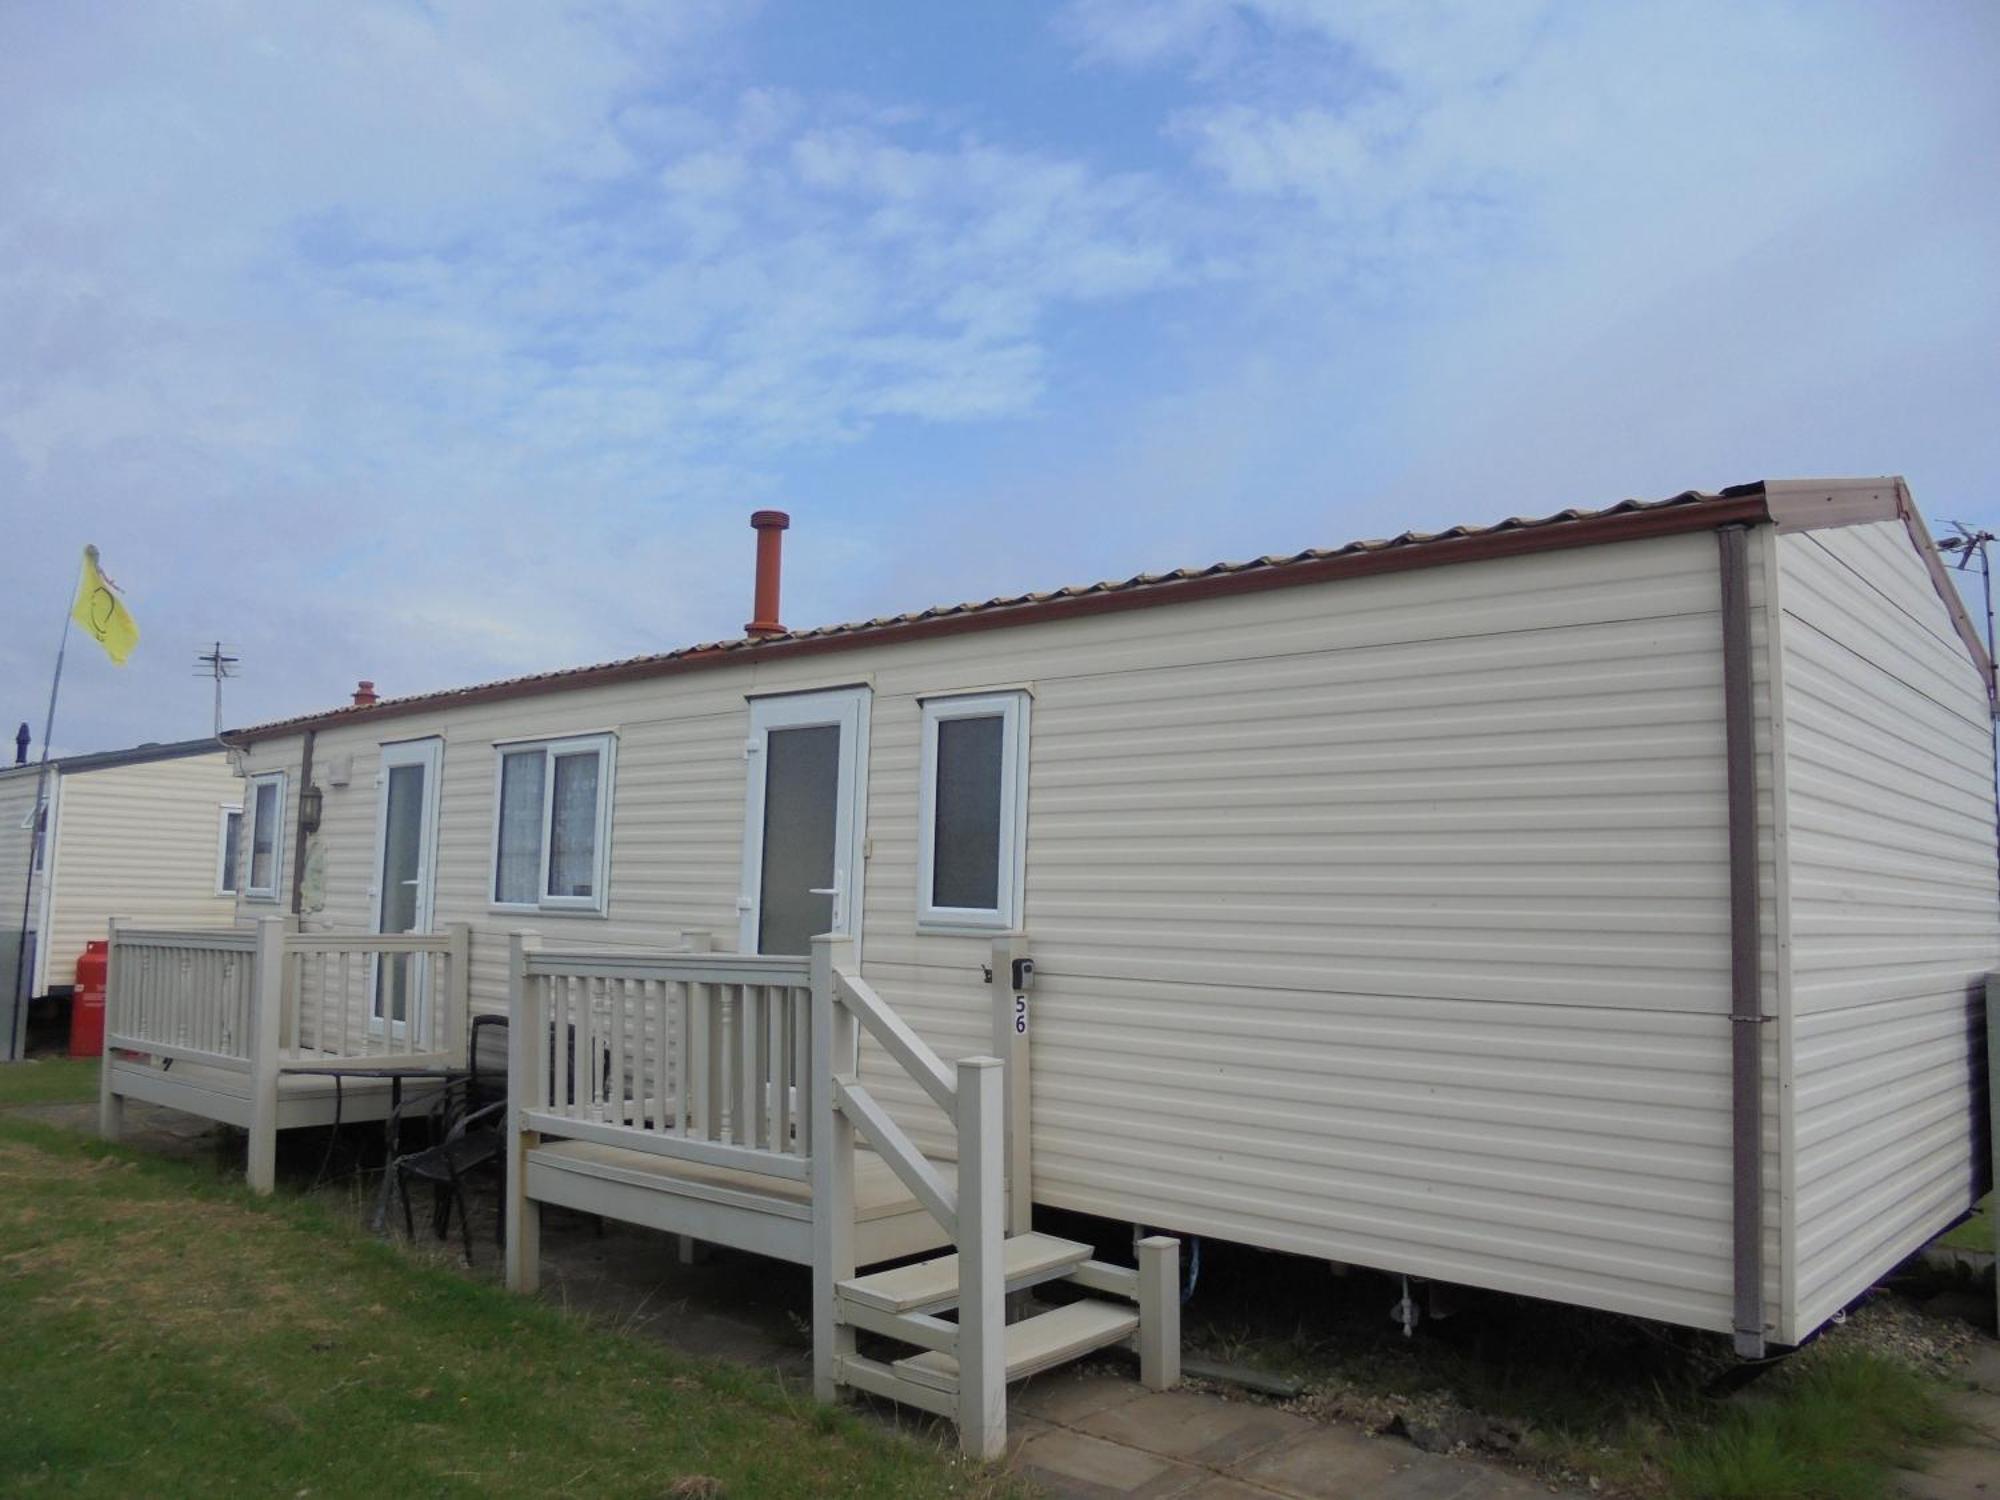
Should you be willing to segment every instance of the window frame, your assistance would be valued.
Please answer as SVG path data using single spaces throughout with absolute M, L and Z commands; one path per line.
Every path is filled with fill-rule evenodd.
M 967 935 L 989 935 L 1017 930 L 1023 908 L 1027 819 L 1028 742 L 1031 695 L 1024 690 L 929 697 L 921 702 L 920 767 L 918 797 L 917 924 L 919 932 Z M 942 907 L 933 904 L 939 726 L 948 720 L 997 717 L 1002 719 L 1000 813 L 997 847 L 996 905 L 991 908 Z
M 216 896 L 239 897 L 243 874 L 240 848 L 243 829 L 244 807 L 240 804 L 220 804 L 218 810 L 218 847 L 216 869 Z M 233 845 L 237 854 L 237 885 L 231 886 L 225 882 Z M 235 840 L 230 837 L 230 820 L 232 816 L 239 820 Z
M 288 777 L 284 770 L 256 773 L 247 779 L 249 789 L 245 799 L 247 843 L 239 873 L 239 899 L 248 901 L 275 902 L 279 900 L 284 881 L 285 826 L 288 803 Z M 253 885 L 256 836 L 256 821 L 260 788 L 265 784 L 275 785 L 271 880 L 268 888 Z
M 48 847 L 49 810 L 53 801 L 52 794 L 43 800 L 38 793 L 38 800 L 28 804 L 20 825 L 23 831 L 29 832 L 32 851 L 31 878 L 44 872 Z
M 488 911 L 508 913 L 554 915 L 609 916 L 610 849 L 617 737 L 615 731 L 597 731 L 573 735 L 494 742 L 493 812 L 486 885 Z M 555 785 L 554 761 L 559 755 L 595 751 L 599 759 L 592 894 L 589 898 L 548 894 L 551 859 Z M 541 816 L 536 877 L 537 899 L 532 902 L 510 902 L 499 899 L 501 832 L 505 762 L 508 756 L 538 750 L 544 757 Z

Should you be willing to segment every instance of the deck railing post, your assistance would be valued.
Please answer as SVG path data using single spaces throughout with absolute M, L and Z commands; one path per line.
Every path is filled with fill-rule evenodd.
M 119 1139 L 123 1125 L 123 1098 L 113 1090 L 113 1052 L 110 1039 L 122 1032 L 122 1009 L 118 990 L 119 962 L 119 918 L 109 920 L 105 984 L 106 1004 L 104 1029 L 105 1043 L 100 1065 L 99 1106 L 99 1126 L 101 1135 L 110 1140 Z
M 1168 1390 L 1181 1383 L 1180 1292 L 1179 1240 L 1171 1237 L 1151 1236 L 1140 1240 L 1137 1245 L 1140 1322 L 1138 1333 L 1142 1385 L 1155 1390 Z
M 992 940 L 992 1052 L 1004 1063 L 1005 1143 L 1008 1233 L 1017 1235 L 1032 1232 L 1032 1186 L 1030 1032 L 1027 990 L 1014 986 L 1015 962 L 1029 958 L 1029 942 L 1025 934 L 1013 934 Z
M 279 1091 L 279 1051 L 286 986 L 286 923 L 283 917 L 272 916 L 258 920 L 255 974 L 256 988 L 249 1041 L 250 1085 L 247 1178 L 252 1191 L 266 1195 L 274 1190 Z
M 855 1019 L 836 997 L 836 972 L 852 964 L 853 940 L 845 935 L 823 934 L 813 938 L 811 960 L 811 1162 L 813 1253 L 813 1361 L 815 1398 L 828 1403 L 836 1398 L 844 1360 L 854 1353 L 854 1332 L 839 1319 L 836 1285 L 855 1273 L 853 1182 L 854 1124 L 835 1106 L 834 1073 L 851 1068 L 856 1038 Z
M 540 1138 L 524 1126 L 523 1112 L 541 1103 L 542 1072 L 536 1065 L 540 1029 L 548 1024 L 536 1002 L 536 991 L 527 974 L 527 955 L 536 940 L 530 933 L 516 931 L 509 936 L 508 1086 L 506 1116 L 506 1161 L 504 1219 L 504 1272 L 509 1290 L 532 1295 L 539 1287 L 540 1207 L 527 1196 L 525 1174 L 528 1154 Z
M 469 1030 L 472 926 L 468 922 L 455 922 L 446 925 L 448 979 L 445 1024 L 442 1029 L 443 1051 L 455 1057 L 465 1052 Z
M 962 1450 L 981 1459 L 994 1459 L 1004 1454 L 1006 1439 L 1004 1220 L 1004 1066 L 998 1058 L 976 1057 L 958 1062 L 956 1091 L 958 1148 L 957 1243 L 959 1278 L 957 1358 L 959 1371 L 958 1422 Z
M 667 1056 L 673 1030 L 674 1008 L 670 1003 L 664 1010 L 662 1020 L 662 1075 L 675 1081 L 676 1109 L 684 1131 L 699 1131 L 695 1123 L 696 1059 L 694 1055 L 695 1009 L 704 1002 L 697 985 L 690 982 L 684 985 L 683 1027 L 679 1042 L 678 1072 L 674 1073 Z M 682 929 L 679 934 L 679 948 L 693 955 L 715 951 L 712 931 Z M 687 1234 L 676 1234 L 674 1238 L 678 1263 L 691 1266 L 702 1262 L 704 1252 L 703 1244 Z M 708 1035 L 705 1021 L 702 1028 L 703 1038 Z

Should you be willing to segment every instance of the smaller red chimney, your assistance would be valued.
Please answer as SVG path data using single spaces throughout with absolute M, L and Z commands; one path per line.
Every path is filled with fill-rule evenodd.
M 371 680 L 360 680 L 352 697 L 353 706 L 371 706 L 379 702 L 379 696 L 375 690 L 375 683 Z
M 749 522 L 757 532 L 756 572 L 753 619 L 744 626 L 747 636 L 768 637 L 786 633 L 780 619 L 780 601 L 782 534 L 791 525 L 787 513 L 773 510 L 761 510 L 753 513 Z

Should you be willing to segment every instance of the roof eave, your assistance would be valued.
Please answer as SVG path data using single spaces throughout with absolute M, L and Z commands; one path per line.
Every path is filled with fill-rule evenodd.
M 1037 624 L 1369 576 L 1713 529 L 1728 524 L 1760 524 L 1771 520 L 1761 482 L 1706 495 L 1691 494 L 1642 508 L 1488 528 L 1462 536 L 1447 535 L 1232 571 L 1067 593 L 1019 602 L 874 623 L 823 634 L 806 633 L 703 647 L 682 652 L 381 702 L 224 732 L 224 742 L 238 746 L 329 727 L 373 722 L 436 710 L 672 676 L 737 662 L 805 657 L 1024 625 Z

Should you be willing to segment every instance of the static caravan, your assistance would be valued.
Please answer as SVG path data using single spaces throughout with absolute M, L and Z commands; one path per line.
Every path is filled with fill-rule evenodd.
M 0 770 L 0 925 L 26 937 L 32 962 L 25 977 L 29 996 L 68 992 L 86 942 L 103 939 L 112 916 L 136 917 L 165 924 L 229 924 L 235 915 L 235 833 L 241 815 L 240 786 L 218 741 L 204 739 L 53 759 L 44 783 L 40 767 L 29 763 Z M 41 845 L 34 845 L 38 787 L 42 787 Z
M 993 986 L 1019 990 L 1021 1188 L 1010 1219 L 1037 1205 L 1719 1331 L 1748 1351 L 1798 1342 L 1971 1205 L 1984 1187 L 1982 981 L 2000 962 L 1992 666 L 1901 480 L 1778 481 L 807 629 L 777 623 L 775 513 L 760 513 L 759 612 L 741 640 L 379 703 L 234 732 L 274 872 L 238 912 L 294 918 L 303 933 L 470 930 L 469 1005 L 484 1012 L 619 979 L 614 957 L 680 949 L 690 993 L 754 973 L 775 993 L 818 943 L 860 1024 L 859 1062 L 761 1096 L 776 1113 L 833 1095 L 864 1136 L 952 1160 L 951 1065 L 995 1048 Z M 635 1184 L 653 1091 L 698 1098 L 701 1078 L 648 1079 L 645 1048 L 698 1034 L 689 1008 L 589 1085 L 598 1095 L 524 1104 L 523 1191 L 559 1202 L 562 1170 Z M 806 1032 L 773 1000 L 768 1057 L 804 1057 Z M 717 1172 L 771 1120 L 696 1153 Z M 747 1009 L 737 1022 L 753 1072 L 766 1039 Z M 913 1191 L 942 1215 L 949 1186 L 916 1172 Z M 516 1078 L 575 1090 L 544 1056 Z

